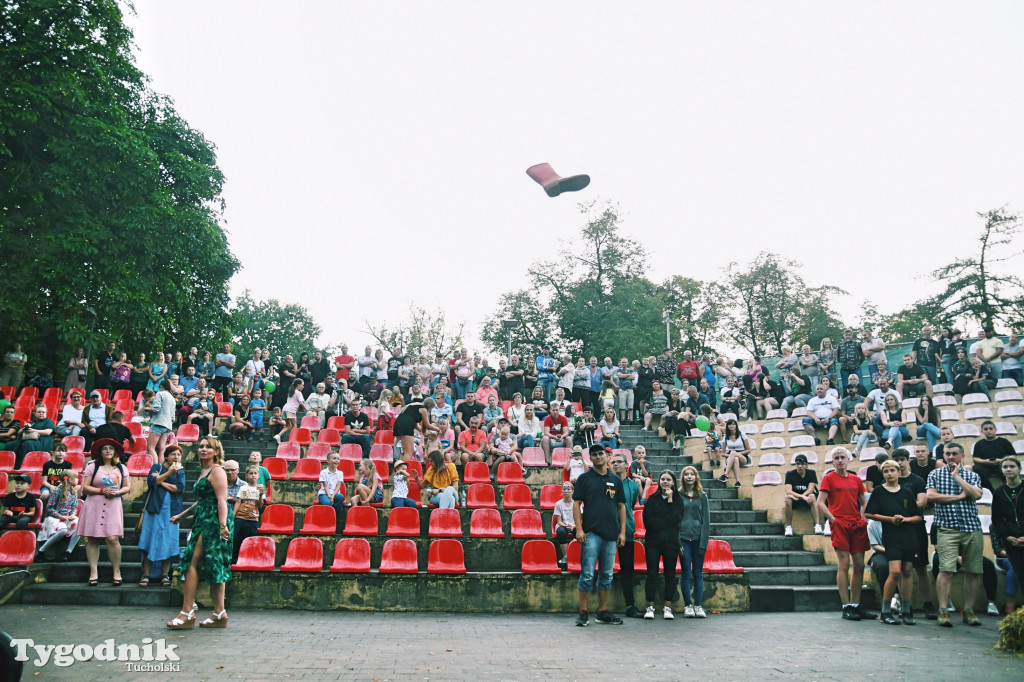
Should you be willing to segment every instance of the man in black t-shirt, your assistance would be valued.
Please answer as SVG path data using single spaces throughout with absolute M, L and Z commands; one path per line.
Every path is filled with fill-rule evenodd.
M 105 350 L 99 353 L 97 357 L 93 360 L 95 377 L 94 384 L 94 388 L 105 389 L 109 390 L 111 386 L 109 376 L 114 357 L 115 343 L 109 342 Z
M 331 374 L 330 364 L 323 356 L 322 351 L 316 351 L 312 362 L 310 363 L 309 368 L 311 383 L 314 388 L 319 384 L 325 381 L 325 378 Z
M 42 468 L 42 484 L 39 497 L 45 503 L 54 488 L 59 486 L 68 472 L 72 469 L 72 465 L 65 460 L 67 447 L 62 443 L 56 443 L 51 452 L 51 460 L 45 463 Z
M 918 365 L 924 369 L 930 382 L 934 385 L 937 376 L 936 372 L 937 364 L 941 362 L 940 345 L 932 337 L 932 329 L 930 325 L 926 324 L 921 329 L 922 336 L 914 344 L 912 349 L 913 361 Z
M 502 379 L 502 385 L 508 400 L 512 400 L 515 393 L 520 393 L 524 398 L 524 403 L 526 397 L 524 393 L 525 389 L 524 378 L 525 371 L 520 363 L 518 355 L 512 355 L 509 363 L 505 371 L 504 379 Z
M 468 391 L 464 400 L 456 409 L 455 413 L 456 417 L 455 434 L 457 439 L 461 432 L 469 429 L 469 423 L 471 418 L 478 415 L 482 416 L 484 411 L 484 407 L 476 398 L 475 393 Z
M 872 492 L 874 487 L 883 485 L 885 480 L 880 467 L 883 463 L 889 459 L 889 455 L 884 452 L 880 452 L 875 457 L 875 465 L 867 468 L 865 487 L 868 493 Z
M 795 457 L 796 469 L 789 471 L 785 478 L 786 493 L 784 513 L 785 517 L 785 536 L 793 536 L 792 517 L 794 508 L 810 508 L 815 521 L 814 534 L 822 534 L 823 530 L 820 521 L 820 511 L 816 504 L 817 487 L 818 481 L 816 472 L 808 468 L 808 461 L 806 455 L 800 454 Z
M 119 411 L 114 411 L 111 415 L 109 421 L 97 428 L 93 438 L 97 440 L 104 438 L 109 438 L 123 444 L 127 441 L 132 446 L 134 446 L 135 440 L 128 428 L 123 425 L 124 414 Z
M 932 396 L 932 384 L 922 366 L 914 363 L 912 355 L 908 353 L 903 355 L 903 364 L 898 371 L 898 379 L 895 389 L 904 399 L 918 396 L 925 392 L 928 396 Z
M 914 458 L 909 461 L 909 466 L 910 472 L 919 477 L 924 481 L 927 481 L 928 474 L 937 467 L 936 461 L 930 457 L 930 454 L 926 445 L 920 444 L 915 445 Z
M 406 356 L 403 355 L 401 347 L 396 346 L 386 364 L 387 374 L 388 386 L 397 386 L 399 383 L 398 371 L 404 365 Z
M 577 627 L 589 625 L 589 596 L 597 587 L 599 604 L 596 620 L 608 624 L 622 624 L 623 620 L 607 610 L 612 580 L 616 547 L 625 544 L 626 522 L 625 495 L 622 480 L 608 469 L 608 452 L 600 445 L 596 444 L 589 449 L 593 467 L 577 478 L 573 495 L 574 504 L 573 509 L 577 540 L 581 546 L 581 573 L 578 583 L 578 593 L 580 612 L 576 622 Z M 598 570 L 596 582 L 594 572 L 595 564 Z
M 982 439 L 976 441 L 972 449 L 973 471 L 981 477 L 982 486 L 995 492 L 991 482 L 993 478 L 1004 483 L 1005 480 L 1001 471 L 1001 465 L 1003 458 L 1016 456 L 1012 444 L 1005 438 L 996 435 L 996 427 L 992 421 L 986 420 L 981 425 Z
M 357 400 L 352 403 L 350 411 L 344 415 L 345 424 L 341 444 L 355 443 L 361 446 L 364 458 L 369 457 L 372 441 L 369 417 L 361 411 L 361 403 Z
M 927 533 L 924 522 L 915 526 L 918 544 L 916 553 L 912 560 L 913 568 L 917 575 L 917 588 L 923 601 L 926 618 L 931 619 L 937 619 L 937 612 L 934 606 L 935 589 L 928 568 L 929 561 Z M 919 509 L 923 515 L 927 505 L 926 479 L 912 472 L 912 459 L 908 451 L 903 448 L 897 448 L 893 454 L 893 458 L 900 468 L 899 480 L 900 485 L 908 489 L 914 494 Z M 927 446 L 921 446 L 924 452 L 927 458 Z

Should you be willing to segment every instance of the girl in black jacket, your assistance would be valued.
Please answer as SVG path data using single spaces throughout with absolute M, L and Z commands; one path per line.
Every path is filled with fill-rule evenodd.
M 658 490 L 647 499 L 644 505 L 643 518 L 646 530 L 645 543 L 647 570 L 647 577 L 645 588 L 648 604 L 644 618 L 653 620 L 655 611 L 654 602 L 658 585 L 659 561 L 664 562 L 664 579 L 663 594 L 664 598 L 663 615 L 666 620 L 674 620 L 671 605 L 675 598 L 675 575 L 677 559 L 679 555 L 679 525 L 682 518 L 682 507 L 677 488 L 676 474 L 667 469 L 660 474 L 658 481 Z
M 1001 464 L 1001 470 L 1007 482 L 993 494 L 991 532 L 994 538 L 1000 540 L 1006 555 L 1017 576 L 1024 576 L 1024 482 L 1021 478 L 1021 465 L 1016 457 L 1005 457 Z

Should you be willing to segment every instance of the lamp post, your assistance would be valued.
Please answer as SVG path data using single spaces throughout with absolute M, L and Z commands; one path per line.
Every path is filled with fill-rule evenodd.
M 502 327 L 506 330 L 507 334 L 508 360 L 511 361 L 512 339 L 512 332 L 519 322 L 516 320 L 511 320 L 507 319 L 502 321 Z
M 85 307 L 84 311 L 91 316 L 89 337 L 87 338 L 86 349 L 86 375 L 88 378 L 89 365 L 91 358 L 91 354 L 94 330 L 97 317 L 95 310 L 89 307 Z
M 666 348 L 671 348 L 671 312 L 667 309 L 663 311 L 663 319 L 666 325 Z

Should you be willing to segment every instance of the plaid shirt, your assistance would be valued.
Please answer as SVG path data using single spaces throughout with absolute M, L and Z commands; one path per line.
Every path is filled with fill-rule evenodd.
M 841 368 L 847 371 L 853 371 L 860 367 L 864 358 L 860 343 L 855 340 L 846 341 L 844 340 L 838 344 L 836 355 Z
M 656 358 L 655 373 L 656 379 L 667 389 L 674 385 L 675 370 L 677 363 L 672 357 L 666 358 L 663 353 Z
M 968 533 L 982 530 L 975 500 L 968 498 L 963 500 L 951 503 L 935 503 L 935 513 L 934 522 L 937 527 L 955 530 Z M 934 489 L 939 493 L 945 495 L 959 495 L 962 491 L 960 484 L 956 482 L 949 470 L 951 468 L 947 466 L 931 471 L 928 476 L 927 488 Z M 980 476 L 974 472 L 961 467 L 960 476 L 966 482 L 977 487 L 981 486 Z

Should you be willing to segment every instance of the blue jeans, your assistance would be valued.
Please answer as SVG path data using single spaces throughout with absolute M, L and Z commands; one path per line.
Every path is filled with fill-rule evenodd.
M 989 364 L 990 376 L 992 380 L 997 381 L 1002 377 L 1002 361 L 994 362 Z
M 904 426 L 888 428 L 883 430 L 883 438 L 887 438 L 894 449 L 902 447 L 903 439 L 905 438 L 909 440 L 910 436 L 909 430 Z
M 457 496 L 456 490 L 450 486 L 444 489 L 438 494 L 434 495 L 429 498 L 429 502 L 440 508 L 447 508 L 454 509 Z
M 333 501 L 324 493 L 319 493 L 317 498 L 318 504 L 333 507 L 336 513 L 337 520 L 340 521 L 343 516 L 345 499 L 345 495 L 339 492 L 334 495 Z
M 372 444 L 371 442 L 371 438 L 370 434 L 356 435 L 343 434 L 341 442 L 343 444 L 348 444 L 352 443 L 360 445 L 362 449 L 364 458 L 368 458 Z
M 924 423 L 919 426 L 916 433 L 916 434 L 919 439 L 923 435 L 927 438 L 928 446 L 930 452 L 934 450 L 936 443 L 940 436 L 940 428 L 932 423 Z
M 703 592 L 703 567 L 705 551 L 699 547 L 699 541 L 682 541 L 681 546 L 682 561 L 680 583 L 685 605 L 691 605 L 691 575 L 693 584 L 692 605 L 702 606 Z
M 468 378 L 457 378 L 455 382 L 455 389 L 457 400 L 464 400 L 467 392 L 472 388 L 472 381 Z
M 598 591 L 609 591 L 612 584 L 614 562 L 616 550 L 616 541 L 603 538 L 595 533 L 586 533 L 586 541 L 581 548 L 581 573 L 578 582 L 578 591 L 590 593 L 594 592 L 595 582 L 595 565 L 598 570 L 596 585 Z
M 806 394 L 789 395 L 784 399 L 780 407 L 790 413 L 790 408 L 801 407 L 806 407 L 807 404 L 811 396 Z
M 549 404 L 553 398 L 554 388 L 556 381 L 554 377 L 545 379 L 543 378 L 538 380 L 538 384 L 542 389 L 545 402 Z
M 618 448 L 618 440 L 613 436 L 608 438 L 599 440 L 600 445 L 604 447 L 614 449 Z
M 858 453 L 866 447 L 867 443 L 873 440 L 877 441 L 877 437 L 872 431 L 865 431 L 856 436 L 856 441 L 855 452 Z
M 525 434 L 518 437 L 517 442 L 519 448 L 532 447 L 536 447 L 535 437 L 531 434 Z
M 942 355 L 941 360 L 942 365 L 945 375 L 945 383 L 952 383 L 953 379 L 952 364 L 952 357 L 948 355 Z
M 1024 369 L 1017 367 L 1019 368 L 1002 369 L 1002 378 L 1012 378 L 1020 388 L 1024 383 Z
M 418 506 L 415 500 L 407 497 L 396 497 L 392 496 L 390 499 L 391 508 L 402 507 L 406 507 L 417 508 Z
M 861 370 L 859 367 L 856 369 L 851 371 L 844 369 L 840 369 L 841 380 L 843 385 L 844 391 L 849 385 L 848 377 L 852 375 L 857 375 L 859 379 L 862 383 L 863 379 L 861 372 Z

